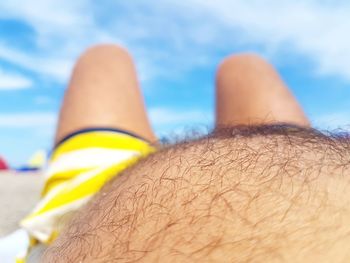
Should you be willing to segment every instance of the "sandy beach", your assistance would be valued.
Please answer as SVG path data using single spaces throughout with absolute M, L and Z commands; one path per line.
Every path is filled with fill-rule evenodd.
M 0 206 L 2 210 L 0 214 L 0 237 L 7 235 L 18 228 L 18 221 L 30 211 L 38 200 L 42 184 L 42 176 L 38 173 L 26 173 L 4 172 L 0 172 Z

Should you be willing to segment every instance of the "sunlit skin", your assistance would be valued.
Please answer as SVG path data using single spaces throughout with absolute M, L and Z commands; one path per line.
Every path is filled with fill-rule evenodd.
M 163 148 L 122 173 L 103 188 L 99 194 L 68 223 L 66 229 L 44 255 L 42 262 L 337 262 L 350 262 L 350 205 L 349 182 L 350 144 L 348 138 L 325 135 L 311 128 L 308 120 L 294 97 L 272 66 L 256 55 L 247 54 L 230 56 L 219 66 L 216 84 L 216 126 L 213 133 L 202 138 Z M 122 128 L 154 142 L 156 138 L 148 122 L 131 57 L 125 50 L 115 46 L 105 45 L 89 49 L 78 61 L 64 100 L 56 137 L 56 142 L 75 130 L 94 126 Z

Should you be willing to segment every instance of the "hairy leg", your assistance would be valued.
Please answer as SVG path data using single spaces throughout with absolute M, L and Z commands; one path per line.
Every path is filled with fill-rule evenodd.
M 75 131 L 86 128 L 104 127 L 121 129 L 132 132 L 152 142 L 156 140 L 146 115 L 145 109 L 141 93 L 139 87 L 132 59 L 128 53 L 120 47 L 111 45 L 100 45 L 92 48 L 88 50 L 81 56 L 76 65 L 72 75 L 71 80 L 64 99 L 61 111 L 55 139 L 56 143 L 69 134 Z
M 248 125 L 278 123 L 290 123 L 308 127 L 309 122 L 294 97 L 280 78 L 271 65 L 270 65 L 261 58 L 255 55 L 244 54 L 246 55 L 238 55 L 227 58 L 220 66 L 217 74 L 216 99 L 216 126 L 221 127 L 239 125 Z
M 80 212 L 45 255 L 43 262 L 200 262 L 335 262 L 350 262 L 350 245 L 349 143 L 348 139 L 326 136 L 316 131 L 289 126 L 260 126 L 235 128 L 218 131 L 213 135 L 196 141 L 183 143 L 163 150 L 142 161 L 106 186 L 92 202 Z

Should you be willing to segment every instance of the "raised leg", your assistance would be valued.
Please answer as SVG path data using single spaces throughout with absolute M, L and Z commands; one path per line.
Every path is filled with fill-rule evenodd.
M 132 59 L 126 51 L 118 46 L 108 45 L 101 45 L 90 49 L 83 54 L 78 61 L 73 72 L 70 83 L 63 102 L 56 134 L 55 141 L 57 142 L 69 134 L 78 130 L 86 128 L 104 127 L 122 129 L 136 134 L 152 142 L 156 139 L 148 120 L 138 83 Z
M 219 68 L 217 75 L 216 95 L 216 126 L 219 127 L 239 125 L 246 125 L 286 123 L 294 124 L 302 126 L 309 126 L 309 122 L 298 103 L 287 87 L 280 78 L 271 65 L 256 55 L 245 54 L 230 57 L 223 62 Z

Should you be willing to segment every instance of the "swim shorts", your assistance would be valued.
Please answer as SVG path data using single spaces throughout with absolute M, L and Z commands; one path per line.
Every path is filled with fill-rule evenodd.
M 28 250 L 25 254 L 26 255 L 34 248 L 39 245 L 47 245 L 54 241 L 61 231 L 70 216 L 89 201 L 106 183 L 128 167 L 155 151 L 155 148 L 145 140 L 128 132 L 114 129 L 102 128 L 88 129 L 81 130 L 70 135 L 57 144 L 52 153 L 45 175 L 45 182 L 40 201 L 31 213 L 21 221 L 20 225 L 28 232 L 30 239 L 30 246 Z M 18 257 L 17 262 L 25 262 L 26 256 Z

